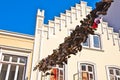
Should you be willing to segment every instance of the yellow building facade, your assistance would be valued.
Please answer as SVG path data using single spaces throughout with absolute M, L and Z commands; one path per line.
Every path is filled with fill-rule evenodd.
M 44 73 L 37 70 L 33 72 L 33 69 L 38 62 L 49 55 L 52 54 L 53 50 L 58 48 L 60 44 L 64 42 L 64 38 L 70 35 L 71 31 L 75 29 L 76 25 L 80 25 L 80 20 L 82 20 L 92 9 L 91 7 L 87 6 L 86 2 L 81 1 L 81 3 L 77 4 L 73 7 L 71 7 L 71 10 L 66 10 L 66 12 L 60 14 L 60 17 L 55 17 L 54 20 L 50 20 L 49 19 L 48 24 L 44 24 L 44 10 L 39 10 L 39 8 L 37 14 L 36 23 L 35 36 L 32 36 L 23 34 L 4 31 L 0 31 L 0 80 L 120 80 L 120 41 L 119 34 L 114 32 L 112 27 L 107 26 L 110 23 L 104 22 L 101 18 L 101 23 L 100 23 L 98 28 L 95 32 L 95 35 L 89 35 L 89 36 L 86 43 L 82 44 L 84 46 L 83 47 L 82 51 L 77 53 L 77 55 L 71 55 L 71 58 L 68 59 L 68 64 L 64 64 L 63 66 L 57 66 L 59 65 L 54 66 L 52 70 L 47 72 L 51 72 L 53 69 L 58 74 L 54 74 L 55 78 L 51 78 L 53 77 L 52 75 L 44 76 Z
M 34 38 L 33 36 L 17 33 L 11 32 L 0 30 L 0 80 L 29 80 L 31 72 L 31 67 L 32 63 L 31 62 L 32 58 Z

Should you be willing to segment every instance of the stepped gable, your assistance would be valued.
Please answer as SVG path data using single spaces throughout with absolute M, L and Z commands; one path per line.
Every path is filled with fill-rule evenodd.
M 40 28 L 42 31 L 47 33 L 46 38 L 49 39 L 51 34 L 50 34 L 51 32 L 50 31 L 50 27 L 52 27 L 51 29 L 53 29 L 52 35 L 55 35 L 57 31 L 62 31 L 62 28 L 65 27 L 69 27 L 68 25 L 73 23 L 79 20 L 79 21 L 84 18 L 85 18 L 87 14 L 90 14 L 88 13 L 92 10 L 91 9 L 90 7 L 86 7 L 87 5 L 87 3 L 82 1 L 80 5 L 80 10 L 78 12 L 80 11 L 80 14 L 77 14 L 77 10 L 76 7 L 71 7 L 71 10 L 66 10 L 66 14 L 61 13 L 61 16 L 60 17 L 56 17 L 55 16 L 54 21 L 49 21 L 49 24 L 47 25 L 43 24 Z M 106 22 L 102 22 L 101 25 L 101 31 L 103 35 L 104 33 L 105 28 L 107 30 L 105 31 L 107 34 L 107 38 L 109 41 L 109 35 L 112 35 L 113 43 L 114 46 L 115 44 L 116 38 L 119 44 L 119 41 L 118 34 L 113 32 L 113 29 L 111 29 L 112 30 L 110 34 L 109 31 L 110 30 L 109 28 L 107 23 Z M 41 59 L 44 61 L 39 61 L 44 63 L 40 63 L 36 66 L 36 67 L 40 67 L 40 66 L 39 64 L 43 64 L 43 66 L 45 66 L 43 69 L 38 68 L 43 71 L 43 72 L 49 69 L 49 66 L 46 66 L 47 65 L 45 60 L 49 59 L 50 58 Z M 62 19 L 65 23 L 63 27 L 62 25 Z M 66 61 L 66 58 L 64 58 L 65 60 L 61 60 L 64 61 L 67 65 Z M 54 63 L 50 63 L 50 65 L 55 65 Z M 49 25 L 51 24 L 54 26 Z M 60 61 L 62 58 L 61 56 Z M 52 60 L 51 57 L 50 59 Z M 75 53 L 77 53 L 76 51 Z M 82 41 L 83 43 L 83 40 Z M 80 50 L 81 52 L 81 49 Z
M 47 35 L 43 37 L 47 38 L 51 36 L 49 35 L 55 35 L 57 31 L 61 31 L 63 27 L 69 27 L 68 24 L 71 24 L 77 21 L 77 23 L 81 24 L 80 23 L 79 21 L 86 17 L 87 13 L 88 15 L 92 9 L 90 6 L 87 6 L 87 2 L 81 1 L 81 4 L 76 4 L 75 7 L 71 7 L 71 9 L 70 10 L 66 10 L 65 13 L 60 13 L 60 17 L 55 16 L 54 19 L 55 20 L 50 20 L 49 19 L 48 24 L 43 24 L 42 27 L 38 27 L 41 29 L 38 30 L 41 30 L 42 29 L 45 34 L 47 34 Z M 44 22 L 44 10 L 40 11 L 40 9 L 38 9 L 38 11 L 37 16 L 40 17 L 42 16 Z M 75 28 L 74 26 L 73 28 Z

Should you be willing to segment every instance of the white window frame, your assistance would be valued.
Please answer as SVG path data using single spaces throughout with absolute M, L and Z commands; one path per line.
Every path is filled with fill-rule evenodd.
M 107 65 L 106 67 L 107 79 L 108 80 L 110 80 L 109 68 L 112 67 L 118 69 L 120 69 L 120 66 L 112 65 Z
M 8 64 L 6 75 L 5 80 L 8 80 L 9 75 L 11 66 L 11 64 Z M 12 60 L 12 57 L 10 55 L 9 62 L 13 61 Z
M 90 35 L 90 47 L 94 49 L 100 49 L 101 50 L 102 49 L 101 42 L 101 36 L 98 34 L 94 34 L 96 35 Z M 99 48 L 95 47 L 94 46 L 94 36 L 100 37 L 99 38 Z
M 94 34 L 96 35 L 88 35 L 88 40 L 89 38 L 88 42 L 88 46 L 84 46 L 82 42 L 82 45 L 84 48 L 89 48 L 93 49 L 102 50 L 102 43 L 101 34 L 97 33 Z M 98 36 L 99 38 L 99 48 L 95 47 L 94 46 L 94 39 L 93 41 L 94 36 Z M 70 35 L 74 29 L 68 29 L 67 34 L 69 37 Z
M 79 61 L 77 62 L 78 68 L 77 67 L 78 71 L 79 75 L 78 73 L 78 79 L 81 79 L 81 74 L 79 73 L 83 72 L 81 70 L 81 65 L 79 64 L 88 64 L 93 65 L 94 70 L 93 68 L 94 72 L 94 80 L 98 80 L 97 73 L 97 68 L 95 63 L 87 61 Z
M 2 60 L 3 62 L 2 50 L 0 47 L 0 62 Z M 0 63 L 0 72 L 1 74 L 2 63 Z
M 63 80 L 65 80 L 65 73 L 64 68 L 65 68 L 63 64 L 63 68 L 61 68 L 57 65 L 56 67 L 51 67 L 54 68 L 59 69 L 59 75 L 60 73 L 60 70 L 63 70 Z M 59 76 L 58 80 L 61 80 L 59 78 L 60 78 L 60 74 Z
M 5 50 L 1 48 L 0 51 L 0 73 L 2 68 L 2 63 L 6 63 L 5 64 L 7 63 L 8 65 L 8 69 L 6 73 L 6 75 L 10 72 L 9 68 L 11 67 L 11 64 L 15 64 L 16 65 L 16 64 L 20 65 L 24 65 L 24 63 L 19 63 L 10 61 L 13 60 L 12 59 L 11 57 L 11 60 L 10 59 L 8 63 L 8 61 L 3 61 L 4 56 L 3 55 L 3 54 L 10 55 L 18 56 L 22 56 L 27 58 L 26 67 L 26 72 L 24 76 L 25 76 L 25 80 L 27 77 L 28 64 L 27 66 L 28 62 L 29 64 L 29 57 L 30 59 L 29 55 L 31 54 L 27 53 L 27 54 L 23 52 L 14 51 L 10 50 Z M 7 78 L 4 79 L 7 80 L 8 80 L 9 74 Z M 18 66 L 16 66 L 16 67 L 17 67 Z M 15 80 L 15 79 L 14 78 L 14 80 Z
M 17 80 L 17 76 L 19 68 L 19 67 L 20 66 L 16 65 L 15 75 L 14 80 Z M 18 58 L 17 63 L 21 62 L 20 61 L 20 58 Z

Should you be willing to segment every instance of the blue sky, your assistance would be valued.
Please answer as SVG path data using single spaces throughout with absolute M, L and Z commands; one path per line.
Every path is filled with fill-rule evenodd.
M 69 10 L 71 6 L 75 6 L 76 3 L 80 3 L 80 0 L 0 0 L 0 29 L 2 30 L 6 30 L 14 32 L 18 32 L 20 33 L 34 35 L 35 30 L 36 18 L 37 9 L 39 8 L 40 9 L 45 10 L 45 22 L 43 23 L 47 23 L 49 19 L 50 20 L 53 20 L 54 18 L 54 16 L 59 16 L 62 11 L 64 13 L 67 8 Z M 88 6 L 92 6 L 94 9 L 95 5 L 95 2 L 101 1 L 99 0 L 83 0 L 88 2 Z

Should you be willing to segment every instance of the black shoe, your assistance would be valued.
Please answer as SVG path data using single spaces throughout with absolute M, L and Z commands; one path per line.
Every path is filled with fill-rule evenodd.
M 54 75 L 53 71 L 51 74 L 52 75 Z
M 68 56 L 69 59 L 71 56 Z
M 67 61 L 64 61 L 65 64 L 67 64 Z
M 88 35 L 90 33 L 88 33 L 84 35 L 83 38 L 83 43 L 85 43 L 87 41 Z
M 48 76 L 46 75 L 50 75 L 50 73 L 48 71 L 45 75 Z
M 79 53 L 82 49 L 82 46 L 81 45 L 78 47 Z

